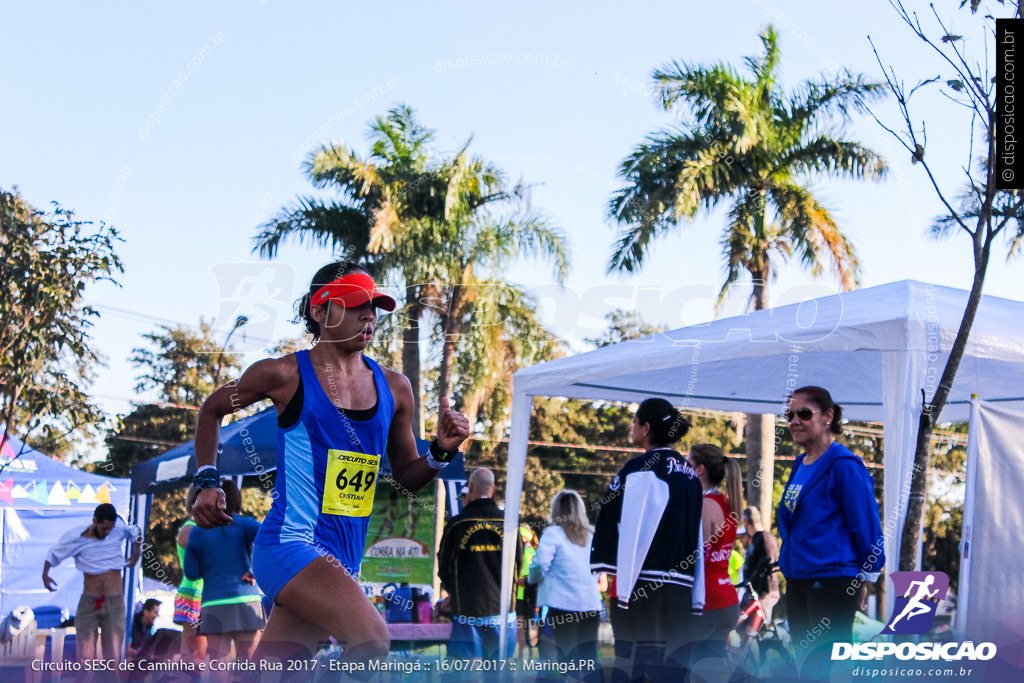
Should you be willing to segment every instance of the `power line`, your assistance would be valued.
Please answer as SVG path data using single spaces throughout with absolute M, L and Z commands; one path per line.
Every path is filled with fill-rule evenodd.
M 155 316 L 146 313 L 133 311 L 115 307 L 104 304 L 90 304 L 96 309 L 114 316 L 138 322 L 155 323 L 165 326 L 172 327 L 180 327 L 190 329 L 197 329 L 197 325 L 185 323 Z M 267 345 L 276 344 L 279 340 L 273 340 L 249 335 L 243 332 L 244 339 Z

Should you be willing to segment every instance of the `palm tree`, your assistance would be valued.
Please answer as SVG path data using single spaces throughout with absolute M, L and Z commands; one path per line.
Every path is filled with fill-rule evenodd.
M 435 132 L 419 124 L 412 108 L 400 104 L 370 124 L 370 155 L 364 160 L 355 150 L 338 144 L 328 144 L 311 154 L 303 169 L 317 188 L 340 190 L 342 200 L 324 201 L 310 197 L 299 197 L 296 206 L 288 208 L 263 226 L 256 238 L 256 252 L 273 259 L 283 239 L 290 239 L 343 252 L 349 260 L 363 262 L 377 278 L 393 277 L 405 283 L 402 337 L 402 367 L 412 386 L 414 398 L 413 427 L 418 437 L 423 426 L 420 399 L 420 322 L 429 290 L 436 248 L 426 251 L 422 240 L 407 239 L 396 245 L 396 240 L 425 219 L 445 220 L 461 195 L 452 180 L 459 180 L 469 189 L 479 192 L 469 203 L 475 204 L 489 200 L 500 187 L 503 179 L 485 164 L 478 164 L 458 175 L 432 157 L 428 146 Z
M 411 107 L 399 106 L 374 121 L 370 130 L 371 150 L 365 161 L 354 151 L 340 145 L 327 145 L 313 154 L 304 169 L 317 187 L 340 189 L 343 200 L 327 203 L 307 197 L 264 226 L 256 241 L 259 253 L 273 258 L 282 239 L 291 238 L 344 251 L 350 260 L 362 260 L 379 277 L 391 277 L 405 284 L 402 341 L 402 367 L 412 385 L 415 401 L 414 427 L 418 436 L 422 425 L 420 378 L 420 326 L 424 312 L 437 313 L 444 339 L 457 340 L 474 299 L 473 267 L 500 267 L 518 255 L 550 253 L 563 279 L 567 265 L 563 236 L 529 209 L 522 183 L 510 187 L 499 168 L 467 152 L 472 138 L 451 158 L 435 158 L 428 146 L 435 132 L 419 124 Z M 442 342 L 442 390 L 446 392 L 454 344 Z M 490 205 L 512 207 L 508 218 L 494 219 L 486 210 Z
M 634 272 L 640 269 L 652 238 L 726 202 L 731 206 L 722 241 L 727 273 L 718 304 L 746 271 L 752 279 L 751 302 L 755 311 L 767 307 L 767 286 L 781 261 L 795 257 L 817 277 L 827 265 L 837 276 L 845 290 L 857 286 L 860 270 L 854 249 L 826 207 L 813 195 L 809 181 L 818 176 L 843 176 L 858 179 L 882 179 L 887 168 L 879 154 L 854 141 L 844 139 L 834 120 L 847 121 L 851 111 L 863 110 L 866 101 L 883 93 L 883 86 L 847 72 L 833 80 L 807 81 L 794 93 L 786 94 L 778 80 L 779 56 L 776 31 L 770 25 L 759 34 L 764 50 L 760 56 L 744 58 L 752 77 L 744 77 L 728 64 L 693 66 L 675 62 L 653 73 L 661 104 L 668 112 L 685 103 L 683 128 L 651 134 L 622 164 L 619 173 L 626 183 L 610 201 L 610 215 L 623 225 L 608 270 Z M 771 509 L 773 440 L 760 435 L 774 430 L 773 416 L 753 416 L 747 423 L 748 499 L 765 513 Z
M 446 395 L 449 390 L 453 356 L 464 331 L 475 326 L 496 326 L 504 328 L 503 322 L 513 309 L 519 312 L 528 298 L 524 292 L 504 281 L 500 275 L 511 261 L 524 256 L 546 258 L 552 262 L 558 282 L 564 281 L 569 267 L 568 252 L 564 236 L 539 213 L 525 209 L 500 220 L 486 211 L 478 211 L 451 222 L 458 232 L 447 245 L 441 263 L 446 269 L 444 285 L 439 292 L 442 298 L 438 313 L 438 330 L 442 343 L 442 349 L 438 383 L 438 395 Z M 498 350 L 508 348 L 504 342 L 493 339 L 493 344 L 477 347 L 477 353 L 501 355 Z M 490 340 L 488 336 L 476 336 L 476 340 Z M 518 303 L 518 308 L 510 307 L 512 301 Z

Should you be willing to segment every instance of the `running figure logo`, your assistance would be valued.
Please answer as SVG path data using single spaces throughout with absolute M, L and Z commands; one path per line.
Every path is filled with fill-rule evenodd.
M 891 620 L 881 632 L 883 634 L 918 634 L 926 632 L 932 626 L 938 603 L 945 598 L 948 591 L 948 576 L 942 572 L 894 572 L 891 576 L 895 589 L 896 599 Z

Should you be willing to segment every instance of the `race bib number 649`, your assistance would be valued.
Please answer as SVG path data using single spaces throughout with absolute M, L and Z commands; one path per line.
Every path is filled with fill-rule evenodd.
M 329 450 L 324 485 L 324 494 L 321 513 L 354 517 L 365 517 L 371 515 L 380 456 L 333 449 Z

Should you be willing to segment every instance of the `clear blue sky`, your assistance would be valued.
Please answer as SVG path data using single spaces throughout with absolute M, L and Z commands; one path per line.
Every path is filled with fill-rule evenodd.
M 109 220 L 124 236 L 122 288 L 95 287 L 88 298 L 104 312 L 93 333 L 97 346 L 110 362 L 93 389 L 110 413 L 130 411 L 135 372 L 126 359 L 157 322 L 196 324 L 201 315 L 227 326 L 239 312 L 258 320 L 235 334 L 249 364 L 263 355 L 267 339 L 297 336 L 286 309 L 328 253 L 290 244 L 267 270 L 250 250 L 257 225 L 310 189 L 298 162 L 320 142 L 338 140 L 364 151 L 367 122 L 399 101 L 415 107 L 423 123 L 438 130 L 438 148 L 452 152 L 473 134 L 472 150 L 499 163 L 511 178 L 536 183 L 532 202 L 565 230 L 573 250 L 573 269 L 565 291 L 554 295 L 550 271 L 538 263 L 517 266 L 510 275 L 543 297 L 545 315 L 559 334 L 574 343 L 599 333 L 603 315 L 614 307 L 638 307 L 648 320 L 678 326 L 708 320 L 723 274 L 719 240 L 723 215 L 705 216 L 657 242 L 646 270 L 634 277 L 604 275 L 615 231 L 605 215 L 618 164 L 645 135 L 674 122 L 647 95 L 651 70 L 675 58 L 691 63 L 739 60 L 760 50 L 757 32 L 769 20 L 779 28 L 785 84 L 844 67 L 880 78 L 867 34 L 909 83 L 939 73 L 939 63 L 906 31 L 886 2 L 816 3 L 735 0 L 719 3 L 400 3 L 292 3 L 270 0 L 228 3 L 6 3 L 0 31 L 0 60 L 5 78 L 0 113 L 0 187 L 16 186 L 38 208 L 55 199 L 85 220 Z M 821 181 L 817 187 L 859 249 L 865 287 L 910 278 L 968 289 L 973 271 L 968 242 L 962 235 L 938 244 L 924 234 L 940 207 L 922 171 L 872 120 L 861 118 L 847 131 L 890 158 L 893 173 L 885 184 Z M 926 92 L 917 114 L 928 113 L 929 155 L 952 190 L 968 151 L 952 105 Z M 991 265 L 986 294 L 1020 298 L 1021 262 L 1005 265 L 1002 250 Z M 785 268 L 771 295 L 775 304 L 835 288 L 828 276 L 813 290 L 799 287 L 813 280 L 795 268 Z M 262 278 L 271 297 L 261 308 L 236 289 L 245 280 Z M 954 32 L 972 35 L 970 14 L 954 13 Z M 898 125 L 891 102 L 878 110 L 893 126 Z M 734 297 L 726 314 L 740 311 L 744 297 Z

